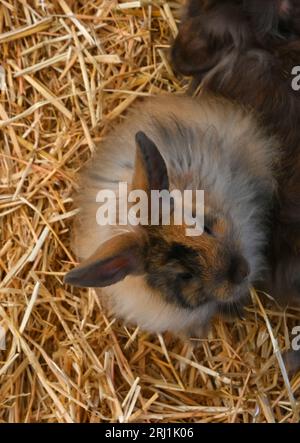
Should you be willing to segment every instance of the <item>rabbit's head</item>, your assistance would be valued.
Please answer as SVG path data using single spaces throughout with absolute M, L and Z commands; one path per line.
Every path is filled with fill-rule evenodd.
M 129 276 L 142 276 L 150 291 L 158 295 L 166 302 L 185 309 L 192 310 L 208 302 L 217 302 L 221 304 L 238 300 L 246 294 L 248 289 L 250 269 L 247 260 L 243 255 L 238 228 L 222 205 L 216 203 L 208 191 L 205 195 L 204 231 L 201 235 L 193 236 L 186 235 L 186 231 L 190 226 L 174 223 L 174 206 L 171 204 L 170 224 L 141 224 L 126 232 L 116 235 L 100 246 L 92 256 L 67 274 L 65 281 L 75 286 L 88 287 L 106 287 L 119 282 Z M 143 190 L 149 198 L 147 204 L 151 198 L 151 191 L 170 190 L 170 183 L 166 163 L 157 146 L 145 133 L 139 132 L 136 136 L 136 150 L 134 171 L 131 190 Z
M 188 3 L 186 15 L 183 18 L 180 26 L 179 31 L 172 48 L 172 59 L 175 69 L 179 72 L 186 75 L 204 74 L 218 63 L 223 56 L 225 52 L 235 47 L 242 47 L 249 43 L 251 36 L 247 20 L 239 4 L 233 1 L 224 2 L 207 0 L 209 1 L 192 1 Z

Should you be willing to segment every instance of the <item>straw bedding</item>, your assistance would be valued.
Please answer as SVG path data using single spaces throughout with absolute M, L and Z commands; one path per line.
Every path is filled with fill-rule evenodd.
M 63 275 L 77 262 L 70 248 L 70 229 L 77 210 L 72 203 L 72 193 L 76 186 L 76 174 L 112 125 L 122 119 L 127 109 L 138 97 L 151 94 L 184 93 L 187 81 L 176 79 L 167 60 L 170 38 L 176 34 L 181 1 L 47 0 L 0 0 L 0 308 L 0 330 L 6 332 L 6 350 L 0 351 L 0 422 L 293 422 L 298 421 L 300 376 L 288 380 L 281 356 L 283 351 L 290 347 L 292 327 L 299 322 L 299 309 L 290 309 L 283 312 L 272 302 L 267 308 L 260 303 L 261 294 L 253 293 L 253 306 L 249 308 L 246 319 L 228 323 L 216 322 L 207 340 L 182 340 L 167 334 L 156 336 L 122 324 L 102 310 L 101 302 L 92 290 L 78 290 L 63 285 Z

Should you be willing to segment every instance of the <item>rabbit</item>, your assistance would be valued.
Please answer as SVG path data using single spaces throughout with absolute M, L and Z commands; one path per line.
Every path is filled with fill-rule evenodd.
M 97 150 L 91 161 L 82 172 L 77 205 L 82 209 L 74 227 L 74 249 L 82 264 L 65 274 L 65 282 L 78 287 L 105 288 L 100 291 L 115 316 L 151 332 L 169 331 L 179 334 L 205 336 L 214 316 L 226 316 L 249 301 L 249 286 L 261 278 L 265 271 L 264 250 L 266 246 L 268 216 L 276 187 L 273 175 L 273 166 L 279 154 L 277 141 L 266 135 L 249 112 L 229 101 L 207 94 L 199 100 L 182 96 L 149 97 L 132 108 L 125 121 L 115 128 Z M 204 190 L 204 232 L 200 235 L 186 236 L 186 224 L 177 225 L 172 221 L 170 225 L 158 224 L 122 224 L 100 226 L 95 218 L 99 205 L 96 200 L 99 190 L 108 189 L 117 193 L 121 182 L 127 182 L 129 190 L 142 189 L 149 197 L 152 190 Z
M 172 62 L 175 70 L 185 75 L 193 75 L 199 83 L 205 74 L 219 63 L 223 61 L 226 55 L 232 55 L 232 51 L 242 52 L 255 49 L 265 50 L 274 52 L 288 42 L 295 41 L 299 38 L 300 30 L 300 5 L 298 0 L 242 0 L 188 0 L 184 12 L 179 29 L 179 32 L 172 47 Z
M 239 1 L 235 0 L 189 0 L 177 35 L 173 45 L 171 55 L 174 68 L 181 74 L 194 76 L 193 89 L 201 82 L 200 91 L 208 91 L 219 94 L 253 110 L 262 125 L 270 135 L 278 138 L 281 145 L 281 160 L 277 165 L 275 173 L 278 191 L 274 196 L 273 209 L 273 223 L 269 245 L 268 259 L 271 271 L 265 282 L 264 288 L 283 305 L 300 302 L 300 129 L 300 93 L 292 88 L 292 70 L 300 61 L 300 2 L 293 0 L 267 0 L 263 2 L 256 0 Z

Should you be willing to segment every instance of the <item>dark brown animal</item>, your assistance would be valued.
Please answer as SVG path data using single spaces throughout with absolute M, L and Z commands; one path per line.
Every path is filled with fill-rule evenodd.
M 209 90 L 235 100 L 240 104 L 253 108 L 270 134 L 275 134 L 279 137 L 282 148 L 282 159 L 277 169 L 278 195 L 274 202 L 274 215 L 272 237 L 270 241 L 269 258 L 272 270 L 267 288 L 278 299 L 284 302 L 295 300 L 300 302 L 300 92 L 292 88 L 293 68 L 300 64 L 300 2 L 296 0 L 221 0 L 189 0 L 185 13 L 172 49 L 172 59 L 175 69 L 180 73 L 194 77 L 194 87 L 201 83 L 203 90 Z

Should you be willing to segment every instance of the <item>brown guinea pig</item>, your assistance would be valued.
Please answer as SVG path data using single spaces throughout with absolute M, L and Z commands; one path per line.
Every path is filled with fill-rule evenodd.
M 116 315 L 147 330 L 161 332 L 166 330 L 201 335 L 205 333 L 214 315 L 229 313 L 248 299 L 249 285 L 262 278 L 264 270 L 264 251 L 267 234 L 267 220 L 274 191 L 273 162 L 278 154 L 276 141 L 266 136 L 258 126 L 250 113 L 226 100 L 204 95 L 199 101 L 188 97 L 167 96 L 159 98 L 149 98 L 133 108 L 126 121 L 115 129 L 108 138 L 98 149 L 82 175 L 78 203 L 82 212 L 75 225 L 74 245 L 82 264 L 66 275 L 65 281 L 75 286 L 90 287 L 105 287 L 104 296 Z M 119 183 L 128 183 L 128 190 L 141 190 L 150 198 L 154 190 L 167 191 L 204 190 L 204 233 L 196 236 L 186 235 L 187 223 L 176 224 L 173 212 L 170 224 L 156 223 L 120 223 L 120 216 L 115 223 L 98 224 L 99 190 L 108 190 L 112 193 L 108 203 L 113 205 L 121 199 Z M 149 205 L 142 202 L 141 213 Z
M 194 87 L 202 81 L 202 90 L 209 90 L 235 100 L 240 104 L 252 107 L 270 134 L 278 136 L 282 147 L 282 158 L 276 173 L 278 184 L 278 198 L 274 200 L 273 226 L 269 254 L 272 271 L 266 289 L 281 302 L 300 301 L 300 106 L 300 92 L 293 89 L 293 68 L 300 63 L 300 2 L 293 0 L 248 0 L 244 1 L 230 0 L 189 0 L 188 5 L 172 49 L 173 66 L 181 73 L 194 76 Z

